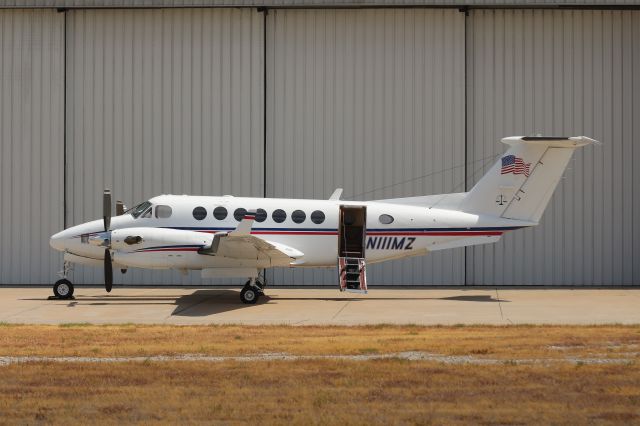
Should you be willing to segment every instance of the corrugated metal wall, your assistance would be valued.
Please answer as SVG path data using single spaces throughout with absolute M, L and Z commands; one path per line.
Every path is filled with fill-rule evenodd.
M 585 134 L 604 141 L 603 147 L 581 149 L 554 197 L 540 228 L 508 234 L 498 245 L 466 249 L 460 250 L 369 268 L 372 284 L 629 284 L 640 281 L 640 172 L 633 169 L 640 159 L 640 118 L 640 11 L 472 10 L 468 17 L 454 9 L 269 10 L 265 26 L 264 15 L 254 9 L 163 9 L 145 10 L 0 11 L 0 199 L 0 283 L 52 283 L 62 258 L 48 247 L 48 237 L 63 226 L 65 23 L 66 14 L 66 58 L 67 224 L 77 223 L 100 216 L 100 195 L 104 186 L 112 186 L 117 197 L 131 203 L 162 192 L 255 195 L 326 198 L 337 185 L 345 187 L 345 196 L 370 199 L 464 190 L 465 162 L 468 188 L 486 171 L 493 158 L 505 151 L 498 139 L 511 134 Z M 335 284 L 334 270 L 310 272 L 277 271 L 268 277 L 276 284 Z M 119 283 L 200 283 L 197 273 L 186 279 L 177 274 L 136 272 L 116 278 Z M 76 283 L 102 283 L 101 272 L 79 268 L 73 278 Z
M 48 236 L 63 227 L 63 166 L 63 142 L 64 68 L 63 57 L 64 35 L 64 16 L 48 9 L 47 11 L 0 11 L 0 283 L 48 283 L 60 267 L 61 255 L 49 249 Z
M 385 10 L 270 10 L 267 27 L 267 196 L 313 198 L 328 197 L 335 187 L 345 187 L 344 198 L 371 199 L 459 191 L 464 188 L 464 15 L 455 10 L 389 9 Z M 369 275 L 371 284 L 460 284 L 464 282 L 464 253 L 462 249 L 439 253 L 428 257 L 372 266 Z M 324 272 L 320 270 L 284 270 L 275 272 L 271 281 L 280 284 L 335 284 L 336 277 L 334 269 Z M 399 185 L 389 185 L 443 170 L 447 171 Z
M 67 52 L 68 224 L 80 223 L 101 216 L 101 193 L 104 186 L 113 188 L 115 199 L 122 199 L 128 204 L 142 201 L 160 193 L 263 196 L 263 92 L 263 16 L 255 10 L 213 10 L 170 10 L 68 11 Z M 124 276 L 117 275 L 117 281 L 140 284 L 200 282 L 199 273 L 185 279 L 177 273 L 132 271 Z M 102 282 L 102 273 L 92 268 L 79 268 L 73 278 L 78 282 Z
M 505 135 L 534 133 L 572 135 L 585 134 L 604 142 L 603 147 L 589 147 L 579 151 L 554 196 L 539 228 L 508 234 L 499 244 L 467 249 L 468 284 L 617 284 L 637 284 L 640 279 L 640 173 L 636 166 L 640 160 L 640 128 L 638 113 L 640 106 L 640 11 L 576 11 L 487 10 L 472 11 L 468 36 L 469 89 L 468 96 L 468 152 L 470 161 L 503 152 L 504 146 L 497 141 Z

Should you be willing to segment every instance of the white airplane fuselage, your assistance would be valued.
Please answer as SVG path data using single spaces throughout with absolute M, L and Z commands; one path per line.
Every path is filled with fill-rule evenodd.
M 137 267 L 159 269 L 201 269 L 221 267 L 221 259 L 198 254 L 198 249 L 209 241 L 205 238 L 201 241 L 163 241 L 160 234 L 157 239 L 152 236 L 152 229 L 165 229 L 184 230 L 207 234 L 233 231 L 239 224 L 233 213 L 240 208 L 249 211 L 263 209 L 268 215 L 261 223 L 256 219 L 250 234 L 299 250 L 304 255 L 287 265 L 293 267 L 335 267 L 339 248 L 338 240 L 340 206 L 366 206 L 365 260 L 370 263 L 424 254 L 430 251 L 476 244 L 495 242 L 504 232 L 533 225 L 527 222 L 491 217 L 450 210 L 377 202 L 355 202 L 340 200 L 326 200 L 190 196 L 163 195 L 150 199 L 152 211 L 149 217 L 134 218 L 131 214 L 113 217 L 111 221 L 111 230 L 146 228 L 145 232 L 148 236 L 142 243 L 115 255 L 114 261 L 124 267 Z M 86 237 L 103 231 L 103 220 L 97 220 L 66 229 L 52 237 L 51 244 L 55 248 L 77 256 L 99 260 L 103 258 L 104 248 L 88 244 Z M 156 218 L 153 210 L 158 206 L 170 206 L 172 211 L 170 218 Z M 213 216 L 213 209 L 223 206 L 228 213 L 221 221 Z M 207 215 L 201 220 L 194 219 L 193 210 L 198 207 L 205 208 Z M 292 213 L 298 210 L 304 212 L 305 218 L 300 224 L 292 221 Z M 286 213 L 286 219 L 280 223 L 274 221 L 273 212 L 279 209 Z M 323 223 L 314 223 L 311 219 L 312 212 L 324 213 Z M 387 215 L 393 218 L 393 223 L 385 224 L 380 222 L 380 215 Z M 261 265 L 266 267 L 284 265 Z

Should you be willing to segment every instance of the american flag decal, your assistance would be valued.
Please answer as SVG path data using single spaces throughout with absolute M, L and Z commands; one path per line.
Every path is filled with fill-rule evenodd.
M 519 174 L 523 174 L 528 177 L 530 174 L 530 163 L 524 163 L 523 159 L 515 156 L 516 155 L 509 155 L 502 157 L 502 161 L 501 174 L 507 174 L 512 173 L 515 175 Z

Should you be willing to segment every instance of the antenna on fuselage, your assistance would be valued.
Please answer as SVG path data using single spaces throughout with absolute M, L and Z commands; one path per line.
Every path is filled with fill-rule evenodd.
M 329 198 L 328 200 L 340 200 L 343 190 L 343 188 L 336 188 Z

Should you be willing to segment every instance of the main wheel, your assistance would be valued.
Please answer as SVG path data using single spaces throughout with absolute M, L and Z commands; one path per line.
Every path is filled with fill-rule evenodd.
M 256 288 L 249 286 L 245 286 L 242 290 L 240 294 L 241 301 L 246 304 L 255 304 L 259 298 L 260 297 L 260 293 L 259 292 Z
M 261 295 L 264 295 L 264 286 L 265 288 L 264 282 L 258 279 L 256 279 L 254 284 L 258 291 Z M 249 279 L 245 284 L 244 287 L 251 287 L 251 283 Z
M 65 279 L 61 279 L 56 282 L 53 287 L 53 291 L 55 296 L 61 299 L 69 299 L 73 296 L 74 290 L 74 286 L 69 280 Z

